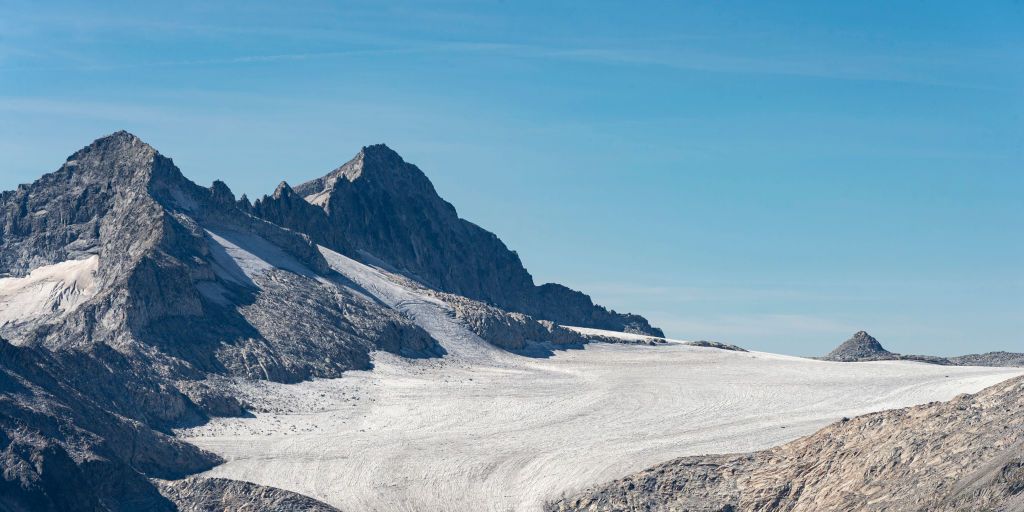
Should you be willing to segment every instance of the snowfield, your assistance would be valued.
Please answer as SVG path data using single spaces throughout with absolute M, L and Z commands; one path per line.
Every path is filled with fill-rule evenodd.
M 27 276 L 0 278 L 0 328 L 20 324 L 34 320 L 56 317 L 71 311 L 95 295 L 96 291 L 95 275 L 99 264 L 99 257 L 94 255 L 80 260 L 71 260 L 49 265 L 41 266 L 31 271 Z
M 217 419 L 201 427 L 179 431 L 180 436 L 227 459 L 207 474 L 274 486 L 317 498 L 347 511 L 380 510 L 539 510 L 544 502 L 569 491 L 623 476 L 677 456 L 754 450 L 784 443 L 846 416 L 952 398 L 959 393 L 975 391 L 1024 372 L 1020 369 L 940 366 L 910 362 L 835 363 L 757 352 L 746 353 L 681 345 L 588 344 L 584 349 L 558 352 L 548 359 L 514 355 L 486 344 L 456 321 L 445 304 L 385 272 L 324 249 L 320 250 L 333 268 L 378 300 L 404 312 L 439 340 L 449 353 L 442 359 L 407 360 L 387 353 L 376 353 L 374 371 L 348 373 L 345 378 L 292 384 L 238 382 L 233 385 L 261 411 L 255 418 Z M 250 260 L 239 266 L 249 272 L 260 270 Z M 235 250 L 227 251 L 233 258 L 249 258 Z

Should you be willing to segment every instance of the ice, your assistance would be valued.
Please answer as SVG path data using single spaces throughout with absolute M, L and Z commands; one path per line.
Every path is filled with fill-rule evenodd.
M 28 276 L 0 278 L 0 326 L 16 325 L 35 320 L 58 316 L 71 311 L 96 294 L 95 276 L 99 263 L 99 257 L 94 255 L 80 260 L 71 260 L 39 267 L 31 271 Z
M 411 360 L 377 352 L 372 371 L 349 372 L 344 378 L 292 384 L 250 384 L 251 403 L 279 404 L 253 418 L 217 419 L 204 426 L 179 433 L 188 440 L 227 459 L 207 474 L 274 486 L 308 495 L 347 510 L 539 510 L 544 502 L 571 490 L 617 478 L 678 456 L 758 450 L 790 441 L 846 416 L 952 398 L 959 393 L 973 392 L 1021 373 L 1023 369 L 939 366 L 905 361 L 838 363 L 756 352 L 738 352 L 682 345 L 589 344 L 585 349 L 561 351 L 546 359 L 514 355 L 486 344 L 458 322 L 442 302 L 386 272 L 324 249 L 320 250 L 331 266 L 365 293 L 407 314 L 440 341 L 449 353 L 444 358 Z M 591 334 L 613 335 L 590 329 Z

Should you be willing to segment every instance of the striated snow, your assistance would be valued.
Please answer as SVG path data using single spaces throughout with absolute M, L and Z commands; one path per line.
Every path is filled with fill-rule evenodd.
M 85 259 L 65 261 L 51 265 L 42 266 L 33 270 L 25 277 L 0 278 L 0 327 L 4 327 L 60 315 L 69 312 L 96 294 L 95 276 L 99 262 L 99 257 L 94 255 Z
M 504 356 L 505 352 L 486 342 L 459 322 L 455 321 L 450 307 L 440 300 L 408 285 L 408 283 L 391 277 L 386 271 L 364 264 L 321 246 L 320 251 L 330 266 L 355 284 L 360 292 L 365 293 L 390 307 L 403 313 L 425 330 L 443 346 L 451 358 L 464 363 L 487 363 Z
M 685 340 L 676 340 L 647 335 L 604 330 L 600 329 L 571 326 L 563 326 L 569 329 L 575 331 L 586 336 L 596 336 L 619 339 L 625 341 L 635 341 L 664 340 L 669 342 L 682 343 L 689 342 Z
M 281 269 L 307 276 L 313 276 L 312 272 L 304 265 L 279 247 L 255 235 L 223 230 L 216 233 L 207 229 L 206 232 L 214 243 L 210 244 L 214 270 L 222 278 L 237 284 L 256 286 L 252 279 L 256 275 L 275 269 Z
M 218 419 L 202 427 L 181 431 L 180 436 L 227 459 L 207 474 L 278 487 L 314 497 L 346 510 L 539 510 L 543 503 L 571 490 L 616 478 L 682 455 L 749 451 L 785 443 L 845 416 L 951 398 L 959 393 L 975 391 L 1021 373 L 1021 369 L 940 366 L 902 361 L 838 363 L 756 352 L 746 353 L 674 344 L 657 346 L 596 344 L 538 359 L 516 355 L 491 347 L 456 321 L 446 305 L 387 273 L 322 248 L 326 261 L 358 290 L 409 315 L 442 343 L 449 354 L 441 359 L 410 360 L 384 353 L 375 354 L 375 370 L 346 373 L 346 378 L 293 384 L 239 383 L 250 402 L 268 408 L 254 418 Z M 589 334 L 614 335 L 593 329 Z

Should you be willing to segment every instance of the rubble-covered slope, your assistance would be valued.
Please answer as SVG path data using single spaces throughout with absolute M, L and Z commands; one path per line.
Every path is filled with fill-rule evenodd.
M 176 481 L 159 481 L 159 490 L 175 504 L 180 512 L 237 511 L 312 512 L 340 512 L 336 508 L 302 495 L 272 487 L 258 485 L 248 482 L 218 478 L 189 478 Z

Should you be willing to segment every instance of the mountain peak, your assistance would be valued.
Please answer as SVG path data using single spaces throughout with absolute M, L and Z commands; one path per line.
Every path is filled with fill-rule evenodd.
M 276 199 L 280 199 L 284 197 L 290 196 L 293 192 L 293 190 L 289 184 L 285 181 L 281 181 L 274 191 L 273 196 Z
M 555 284 L 537 286 L 517 255 L 494 234 L 458 216 L 456 209 L 439 195 L 424 172 L 384 144 L 363 146 L 351 160 L 327 174 L 294 187 L 294 194 L 304 201 L 290 201 L 277 197 L 266 197 L 254 207 L 258 215 L 271 222 L 307 234 L 321 245 L 349 255 L 371 255 L 428 286 L 557 323 L 622 331 L 631 330 L 662 337 L 663 333 L 638 315 L 620 314 L 597 305 L 586 294 Z
M 321 177 L 303 183 L 294 187 L 294 192 L 316 206 L 329 208 L 329 201 L 333 191 L 338 187 L 358 182 L 373 182 L 375 186 L 418 193 L 425 192 L 431 195 L 437 195 L 426 176 L 417 166 L 407 163 L 396 151 L 382 143 L 362 147 L 356 155 L 344 164 Z
M 94 140 L 92 143 L 69 156 L 64 166 L 65 171 L 80 176 L 84 173 L 102 181 L 113 175 L 129 178 L 148 174 L 159 155 L 158 151 L 130 132 L 121 130 Z
M 401 159 L 401 156 L 394 150 L 384 143 L 380 143 L 364 146 L 360 149 L 360 154 L 365 155 L 370 155 L 380 157 L 396 157 Z
M 884 348 L 877 339 L 873 337 L 865 331 L 862 330 L 857 332 L 850 338 L 841 344 L 835 349 L 827 355 L 824 359 L 836 361 L 851 361 L 866 360 L 889 359 L 895 358 L 897 356 Z
M 69 161 L 73 159 L 81 153 L 102 150 L 109 151 L 113 149 L 129 147 L 135 146 L 144 147 L 155 152 L 153 148 L 135 135 L 125 130 L 120 130 L 97 139 L 83 149 L 69 157 Z
M 210 187 L 210 195 L 211 199 L 220 204 L 233 204 L 235 201 L 233 192 L 230 189 L 222 180 L 215 180 Z
M 348 162 L 325 177 L 332 185 L 336 182 L 338 177 L 345 176 L 350 182 L 370 173 L 375 175 L 384 174 L 388 175 L 395 174 L 408 174 L 406 167 L 416 167 L 405 162 L 401 155 L 385 144 L 380 143 L 362 147 L 358 154 Z M 334 179 L 330 180 L 333 175 Z
M 96 139 L 99 141 L 108 139 L 117 140 L 138 141 L 142 141 L 139 137 L 130 132 L 126 130 L 118 130 L 106 136 Z

